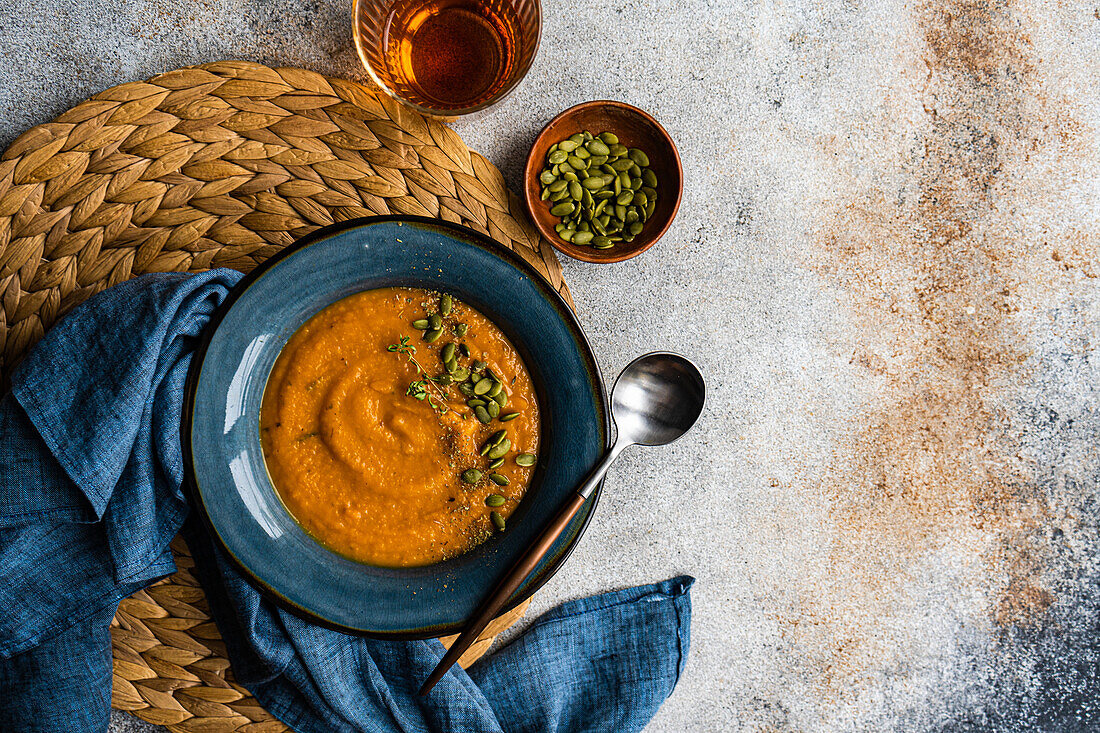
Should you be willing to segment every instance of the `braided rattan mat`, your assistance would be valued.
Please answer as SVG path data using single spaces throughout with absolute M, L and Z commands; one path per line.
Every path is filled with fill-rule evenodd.
M 531 226 L 496 168 L 465 146 L 455 132 L 355 83 L 298 69 L 274 69 L 245 62 L 219 62 L 180 70 L 108 90 L 20 136 L 0 158 L 0 385 L 20 358 L 58 317 L 99 290 L 140 274 L 157 271 L 197 271 L 221 265 L 245 271 L 318 226 L 371 214 L 416 214 L 464 223 L 521 254 L 571 303 L 555 254 Z M 209 614 L 184 543 L 173 544 L 180 572 L 122 602 L 113 624 L 114 679 L 113 706 L 178 731 L 281 731 L 287 729 L 232 680 L 223 644 Z M 467 665 L 486 651 L 493 637 L 523 615 L 526 604 L 495 622 L 462 660 Z

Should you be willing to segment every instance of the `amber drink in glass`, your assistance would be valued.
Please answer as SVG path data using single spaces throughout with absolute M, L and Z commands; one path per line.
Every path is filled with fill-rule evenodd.
M 516 86 L 530 67 L 537 49 L 541 28 L 541 14 L 538 0 L 356 0 L 354 10 L 354 34 L 359 56 L 374 81 L 393 97 L 419 111 L 438 116 L 457 116 L 480 110 L 499 100 Z

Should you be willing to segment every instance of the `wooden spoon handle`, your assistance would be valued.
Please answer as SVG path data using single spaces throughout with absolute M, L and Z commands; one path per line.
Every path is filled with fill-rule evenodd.
M 501 580 L 490 595 L 485 599 L 464 630 L 429 676 L 419 691 L 419 695 L 425 696 L 470 646 L 493 619 L 517 589 L 534 569 L 585 502 L 587 498 L 576 492 L 563 506 L 555 518 L 546 527 L 538 538 Z

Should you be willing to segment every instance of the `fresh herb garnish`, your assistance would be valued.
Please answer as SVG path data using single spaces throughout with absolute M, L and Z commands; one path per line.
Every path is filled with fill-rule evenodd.
M 392 344 L 387 347 L 388 351 L 405 355 L 410 363 L 414 365 L 422 376 L 418 379 L 410 383 L 406 391 L 407 395 L 422 401 L 426 400 L 431 407 L 441 414 L 446 413 L 449 409 L 446 404 L 446 396 L 437 384 L 437 378 L 431 377 L 413 355 L 417 348 L 409 343 L 410 337 L 402 336 L 399 344 Z M 437 399 L 428 390 L 428 385 L 437 393 Z

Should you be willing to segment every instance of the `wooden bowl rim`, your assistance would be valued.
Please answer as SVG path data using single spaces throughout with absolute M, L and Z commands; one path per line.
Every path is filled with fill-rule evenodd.
M 600 264 L 621 262 L 637 256 L 649 249 L 666 233 L 677 215 L 683 192 L 683 171 L 681 157 L 674 141 L 665 128 L 648 112 L 624 102 L 612 100 L 592 100 L 572 106 L 561 112 L 544 125 L 529 149 L 524 171 L 524 198 L 529 217 L 543 236 L 555 249 L 575 259 L 591 263 Z M 626 248 L 619 247 L 603 251 L 584 246 L 574 245 L 559 238 L 552 225 L 545 221 L 546 215 L 536 207 L 543 202 L 538 197 L 538 186 L 534 184 L 542 162 L 535 159 L 535 151 L 553 126 L 562 120 L 574 117 L 587 110 L 600 107 L 615 107 L 638 117 L 655 130 L 671 151 L 677 177 L 677 184 L 672 208 L 666 220 L 647 243 L 636 247 Z

